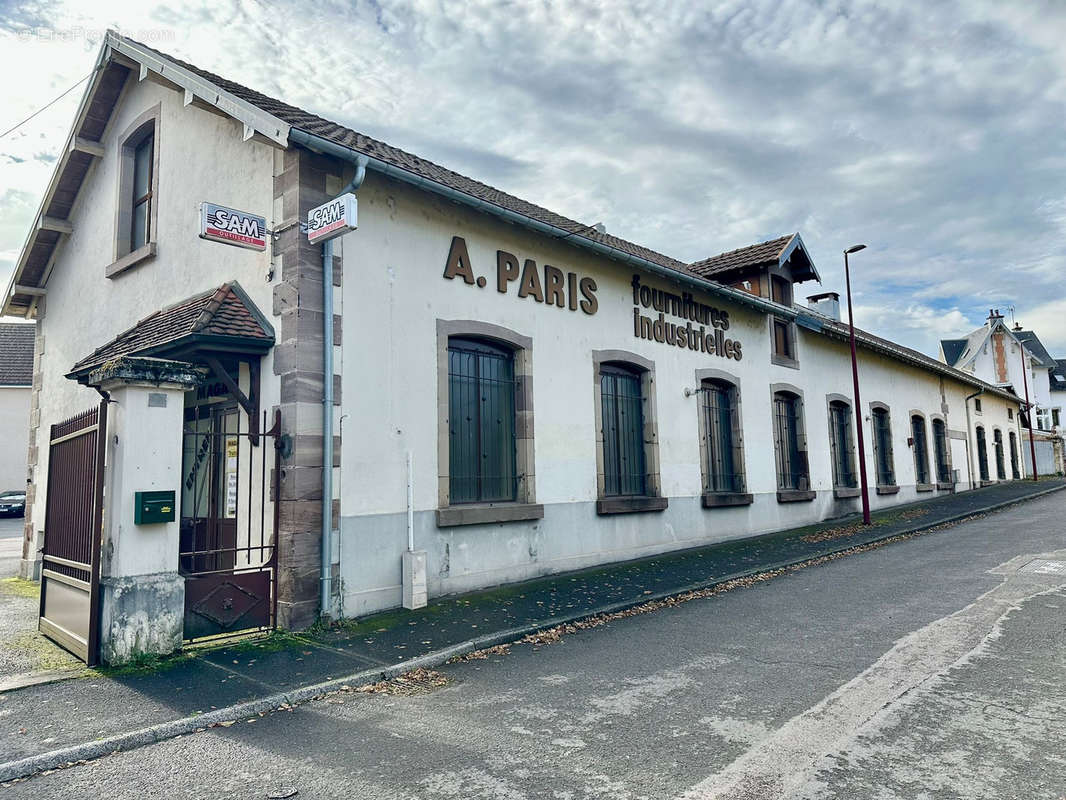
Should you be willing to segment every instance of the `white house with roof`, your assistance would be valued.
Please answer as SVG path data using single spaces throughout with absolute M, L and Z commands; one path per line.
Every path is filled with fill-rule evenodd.
M 0 441 L 2 448 L 0 455 L 0 492 L 19 490 L 25 491 L 27 475 L 27 450 L 29 438 L 30 405 L 34 358 L 34 324 L 15 323 L 0 323 Z

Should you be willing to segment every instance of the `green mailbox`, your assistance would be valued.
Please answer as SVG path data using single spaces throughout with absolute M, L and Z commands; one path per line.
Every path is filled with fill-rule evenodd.
M 176 519 L 175 498 L 175 491 L 135 492 L 135 524 L 139 525 L 171 522 Z

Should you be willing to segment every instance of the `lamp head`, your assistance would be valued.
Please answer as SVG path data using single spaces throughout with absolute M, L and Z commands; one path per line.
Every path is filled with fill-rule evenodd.
M 851 246 L 844 251 L 845 254 L 853 254 L 866 248 L 867 247 L 864 243 Z

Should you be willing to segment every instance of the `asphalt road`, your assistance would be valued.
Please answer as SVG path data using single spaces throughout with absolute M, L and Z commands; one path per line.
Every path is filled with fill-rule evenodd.
M 0 539 L 13 538 L 22 537 L 24 530 L 24 519 L 21 517 L 9 517 L 0 517 Z
M 415 695 L 345 694 L 30 779 L 5 789 L 5 797 L 260 798 L 291 787 L 304 798 L 732 798 L 931 798 L 1060 798 L 1066 795 L 1066 689 L 1064 685 L 1066 597 L 1066 491 L 985 518 L 701 600 L 622 620 L 547 644 L 514 646 L 509 653 L 442 668 L 447 686 Z

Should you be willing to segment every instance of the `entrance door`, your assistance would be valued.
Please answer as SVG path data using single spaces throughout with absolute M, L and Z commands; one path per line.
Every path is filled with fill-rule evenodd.
M 106 400 L 98 407 L 51 426 L 40 602 L 39 630 L 92 667 L 98 662 L 99 638 L 99 581 L 106 418 Z
M 276 414 L 272 429 L 262 434 L 266 419 L 255 433 L 242 429 L 242 418 L 238 408 L 199 405 L 186 410 L 183 447 L 182 512 L 178 569 L 185 578 L 185 639 L 192 639 L 274 626 L 276 504 L 270 487 L 278 474 L 279 456 L 275 445 L 280 432 L 280 415 Z

